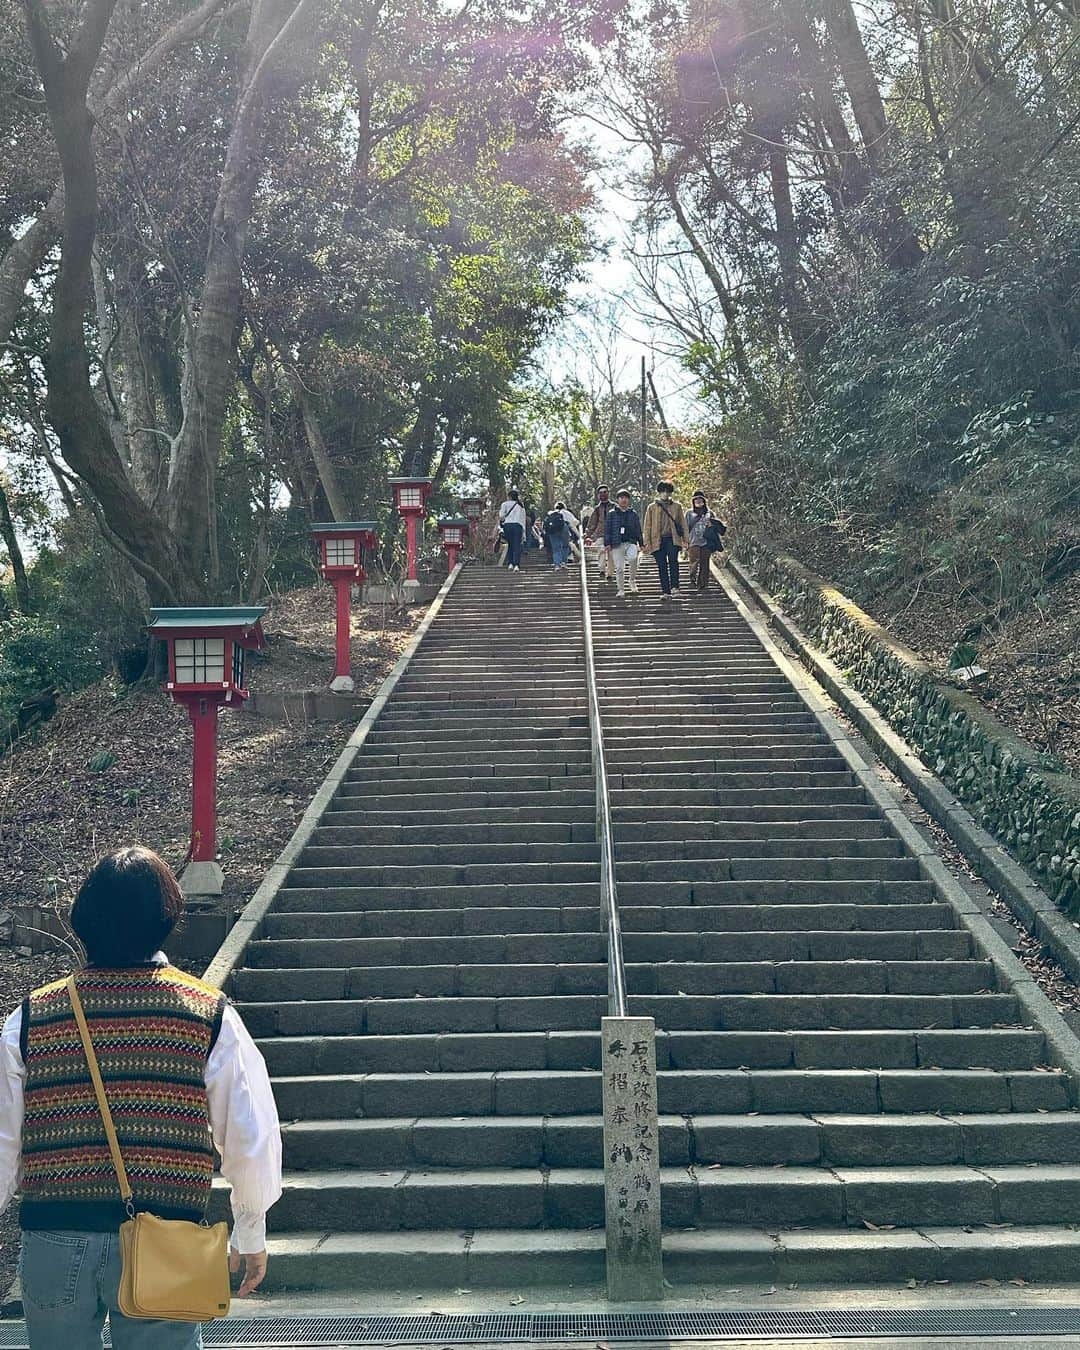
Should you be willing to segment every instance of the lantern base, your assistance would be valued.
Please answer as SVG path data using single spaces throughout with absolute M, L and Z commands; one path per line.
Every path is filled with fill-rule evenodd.
M 185 897 L 189 898 L 221 895 L 223 890 L 223 874 L 221 866 L 217 862 L 205 861 L 190 861 L 180 877 L 180 886 Z
M 404 588 L 407 590 L 419 589 L 421 584 L 419 580 L 411 579 L 406 579 L 403 583 Z
M 331 692 L 342 693 L 352 693 L 355 689 L 355 683 L 352 677 L 348 675 L 338 675 L 332 681 L 330 686 Z

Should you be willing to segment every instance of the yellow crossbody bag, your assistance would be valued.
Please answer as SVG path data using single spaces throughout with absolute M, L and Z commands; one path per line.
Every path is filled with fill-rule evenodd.
M 165 1220 L 148 1213 L 135 1213 L 132 1191 L 125 1168 L 96 1055 L 75 981 L 71 976 L 66 985 L 81 1038 L 128 1220 L 120 1226 L 122 1270 L 118 1301 L 121 1312 L 129 1318 L 203 1322 L 227 1315 L 230 1304 L 227 1224 L 210 1225 L 181 1220 Z

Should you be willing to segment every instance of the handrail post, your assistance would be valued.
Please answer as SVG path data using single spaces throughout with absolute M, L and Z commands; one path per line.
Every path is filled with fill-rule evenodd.
M 594 654 L 586 550 L 581 549 L 581 591 L 586 675 L 596 804 L 597 835 L 601 856 L 601 903 L 608 950 L 608 1015 L 601 1020 L 601 1046 L 607 1290 L 610 1301 L 656 1302 L 663 1298 L 661 1217 L 660 1154 L 654 1019 L 629 1015 L 618 903 L 610 799 Z

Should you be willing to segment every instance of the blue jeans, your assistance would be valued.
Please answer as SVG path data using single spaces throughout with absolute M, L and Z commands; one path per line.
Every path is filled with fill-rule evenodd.
M 512 567 L 520 565 L 524 533 L 522 525 L 514 523 L 507 523 L 502 527 L 508 543 L 508 551 L 506 561 L 506 567 Z
M 657 563 L 662 594 L 667 594 L 680 587 L 679 564 L 679 549 L 671 535 L 664 535 L 661 540 L 660 548 L 654 553 Z
M 119 1233 L 84 1232 L 33 1232 L 23 1232 L 19 1269 L 30 1350 L 102 1350 L 102 1328 L 108 1314 L 114 1350 L 199 1350 L 203 1343 L 199 1324 L 126 1318 L 116 1307 L 121 1271 Z
M 553 566 L 560 566 L 566 563 L 570 554 L 570 543 L 568 531 L 565 531 L 561 534 L 550 534 L 549 537 L 551 541 Z

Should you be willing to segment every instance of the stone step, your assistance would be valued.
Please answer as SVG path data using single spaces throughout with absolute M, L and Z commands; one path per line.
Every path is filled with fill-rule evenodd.
M 541 841 L 536 842 L 461 843 L 455 844 L 433 842 L 428 845 L 401 843 L 346 845 L 308 845 L 301 855 L 300 867 L 356 869 L 368 874 L 372 869 L 430 869 L 441 877 L 447 868 L 488 868 L 495 865 L 514 866 L 558 865 L 599 862 L 599 847 L 595 842 Z
M 565 722 L 552 721 L 534 725 L 524 724 L 517 720 L 500 734 L 500 744 L 527 745 L 574 743 L 590 744 L 586 717 L 584 725 L 569 725 Z M 385 725 L 381 717 L 369 733 L 365 744 L 387 750 L 417 748 L 420 736 Z M 446 745 L 475 745 L 475 738 L 467 731 L 450 726 L 435 725 L 423 732 L 422 745 L 442 748 Z
M 353 892 L 317 891 L 290 893 L 289 912 L 311 914 L 339 899 L 342 912 L 351 913 L 361 931 L 351 936 L 387 938 L 498 935 L 513 933 L 600 933 L 602 922 L 598 906 L 537 908 L 529 903 L 530 893 L 515 907 L 503 907 L 493 902 L 470 908 L 448 902 L 446 908 L 408 909 L 390 905 L 357 913 Z M 912 931 L 943 927 L 953 916 L 947 906 L 817 906 L 779 906 L 791 932 L 854 932 L 899 931 L 908 923 Z M 741 914 L 756 923 L 766 923 L 767 917 L 757 906 L 715 907 L 705 905 L 664 908 L 631 907 L 622 911 L 624 933 L 705 934 L 734 928 Z M 756 930 L 750 924 L 747 931 L 772 931 L 767 927 Z M 444 892 L 453 901 L 453 887 Z
M 271 914 L 266 921 L 266 938 L 250 945 L 246 954 L 247 967 L 325 966 L 335 961 L 367 966 L 392 965 L 420 966 L 462 962 L 501 963 L 606 961 L 607 937 L 601 932 L 385 938 L 361 937 L 355 930 L 364 927 L 365 913 L 332 913 L 322 914 Z M 962 960 L 971 954 L 971 939 L 966 930 L 915 931 L 859 933 L 807 932 L 625 933 L 623 947 L 629 963 L 720 961 Z
M 593 780 L 584 765 L 576 766 L 571 772 L 561 761 L 545 768 L 539 764 L 533 769 L 526 763 L 516 766 L 498 766 L 486 761 L 450 764 L 444 772 L 436 773 L 422 763 L 396 766 L 389 769 L 366 765 L 362 757 L 357 759 L 356 766 L 348 771 L 342 790 L 344 796 L 369 784 L 378 784 L 379 793 L 409 793 L 411 784 L 418 780 L 436 783 L 443 792 L 455 791 L 455 784 L 464 784 L 464 790 L 475 790 L 475 780 L 497 778 L 506 784 L 509 791 L 525 791 L 567 787 L 586 788 Z
M 669 847 L 689 844 L 693 841 L 759 841 L 778 842 L 796 839 L 826 844 L 838 841 L 844 846 L 854 840 L 891 840 L 887 825 L 879 818 L 855 818 L 851 820 L 824 819 L 820 820 L 797 819 L 785 821 L 731 820 L 722 818 L 682 820 L 674 831 L 671 819 L 657 821 L 649 819 L 646 812 L 641 819 L 628 821 L 617 815 L 614 832 L 620 856 L 629 856 L 627 851 L 638 841 L 651 848 L 655 857 L 657 842 Z
M 493 693 L 486 698 L 464 690 L 457 696 L 442 695 L 436 690 L 395 691 L 395 708 L 404 712 L 413 706 L 422 712 L 442 712 L 444 708 L 487 711 L 493 720 L 497 720 L 498 711 L 524 708 L 566 712 L 586 708 L 586 695 L 580 682 L 576 688 L 557 689 L 550 695 L 545 692 L 537 680 L 532 680 L 519 692 Z
M 385 775 L 376 770 L 353 770 L 338 790 L 334 801 L 341 807 L 355 807 L 357 799 L 398 799 L 399 807 L 407 804 L 400 799 L 424 801 L 425 796 L 438 794 L 449 805 L 454 805 L 450 798 L 465 798 L 457 805 L 471 804 L 476 793 L 495 792 L 504 800 L 516 794 L 541 793 L 558 794 L 560 804 L 567 800 L 575 804 L 579 798 L 568 794 L 589 793 L 593 781 L 592 774 L 557 772 L 538 770 L 532 774 L 517 772 L 497 772 L 491 765 L 462 766 L 434 779 L 418 766 L 394 770 L 393 775 Z
M 487 765 L 496 770 L 501 766 L 513 768 L 520 766 L 564 773 L 571 764 L 577 772 L 587 772 L 592 762 L 588 742 L 580 742 L 573 748 L 544 749 L 528 748 L 503 748 L 501 741 L 492 742 L 494 749 L 478 748 L 474 739 L 467 748 L 445 751 L 415 751 L 398 754 L 388 754 L 365 751 L 355 761 L 356 769 L 350 770 L 350 779 L 359 770 L 379 769 L 391 777 L 397 767 L 426 766 L 431 779 L 438 779 L 449 766 Z
M 285 887 L 280 893 L 276 913 L 306 912 L 323 903 L 328 911 L 344 911 L 373 917 L 386 911 L 454 909 L 459 914 L 487 906 L 500 908 L 500 922 L 506 922 L 506 915 L 516 904 L 523 910 L 540 905 L 565 903 L 583 907 L 599 916 L 595 878 L 590 877 L 586 882 L 536 885 L 525 893 L 520 886 L 501 881 L 493 884 L 421 886 L 347 887 Z M 527 926 L 519 930 L 508 928 L 503 931 L 536 931 Z
M 304 887 L 331 888 L 347 886 L 370 887 L 445 887 L 492 884 L 505 880 L 507 861 L 495 860 L 461 865 L 408 865 L 325 867 L 296 866 L 288 874 L 292 883 Z M 560 863 L 547 861 L 513 863 L 515 885 L 520 888 L 546 883 L 596 881 L 598 863 L 579 860 Z M 566 846 L 568 853 L 586 846 Z M 781 862 L 774 865 L 782 870 L 787 865 Z M 865 867 L 882 866 L 867 861 Z
M 672 870 L 681 873 L 683 862 L 699 863 L 718 859 L 790 857 L 796 851 L 802 859 L 842 859 L 846 862 L 866 858 L 897 858 L 906 856 L 898 840 L 890 837 L 867 837 L 835 833 L 815 838 L 793 834 L 776 838 L 739 834 L 725 839 L 690 835 L 675 841 L 669 840 L 658 850 L 658 839 L 646 837 L 642 842 L 634 827 L 624 827 L 616 836 L 615 858 L 621 869 L 630 863 L 656 860 L 658 852 L 672 864 Z
M 615 826 L 627 823 L 646 824 L 654 821 L 666 827 L 668 839 L 674 834 L 672 824 L 695 826 L 704 822 L 718 827 L 767 825 L 816 827 L 826 823 L 859 821 L 872 822 L 881 829 L 885 828 L 880 815 L 875 808 L 863 802 L 832 805 L 825 803 L 814 805 L 751 805 L 747 806 L 683 805 L 681 793 L 671 804 L 663 801 L 652 806 L 614 806 L 612 813 Z
M 1080 1259 L 1080 1233 L 1068 1226 L 1011 1226 L 1003 1230 L 954 1226 L 916 1230 L 876 1231 L 806 1225 L 783 1233 L 768 1228 L 710 1226 L 665 1235 L 664 1276 L 676 1285 L 715 1285 L 719 1269 L 726 1284 L 778 1287 L 827 1283 L 849 1287 L 907 1280 L 961 1282 L 987 1279 L 1071 1283 Z M 281 1290 L 412 1292 L 416 1290 L 566 1288 L 583 1297 L 602 1298 L 605 1240 L 603 1230 L 479 1230 L 464 1232 L 453 1225 L 444 1231 L 328 1233 L 323 1227 L 269 1239 L 270 1263 L 264 1287 L 269 1293 Z
M 451 795 L 437 790 L 418 790 L 387 794 L 378 786 L 336 794 L 328 813 L 364 811 L 374 813 L 391 813 L 399 820 L 404 813 L 428 813 L 442 809 L 448 814 L 452 811 L 470 811 L 473 819 L 485 819 L 487 809 L 509 809 L 521 811 L 537 811 L 547 808 L 594 808 L 594 798 L 591 790 L 583 788 L 560 788 L 553 792 L 545 781 L 545 787 L 527 791 L 499 791 L 494 785 L 484 786 L 483 790 L 456 791 Z
M 988 1027 L 1019 1024 L 1016 1002 L 1012 994 L 729 994 L 709 995 L 636 994 L 630 998 L 631 1015 L 655 1017 L 658 1025 L 670 1030 L 850 1030 Z M 554 996 L 363 998 L 327 998 L 316 1001 L 249 1002 L 244 1006 L 246 1023 L 254 1036 L 286 1035 L 399 1034 L 441 1031 L 519 1031 L 592 1029 L 606 1012 L 606 995 L 583 994 Z
M 1057 1162 L 1080 1155 L 1080 1111 L 1065 1110 L 1051 1113 L 866 1115 L 822 1113 L 746 1117 L 738 1115 L 661 1115 L 659 1119 L 660 1162 L 663 1167 L 763 1166 L 884 1167 L 994 1166 Z M 598 1115 L 552 1117 L 534 1115 L 449 1119 L 443 1116 L 360 1119 L 309 1119 L 291 1122 L 283 1128 L 284 1164 L 287 1171 L 369 1168 L 469 1168 L 482 1158 L 485 1168 L 603 1168 L 603 1119 Z
M 657 1062 L 660 1069 L 927 1069 L 1032 1070 L 1044 1065 L 1045 1045 L 1042 1032 L 1027 1028 L 966 1029 L 853 1032 L 828 1031 L 657 1031 Z M 344 1036 L 298 1036 L 264 1040 L 259 1045 L 272 1072 L 278 1075 L 363 1074 L 374 1072 L 460 1073 L 482 1070 L 579 1070 L 600 1068 L 599 1032 L 581 1031 Z M 293 1084 L 290 1116 L 307 1117 L 322 1114 Z M 320 1090 L 333 1102 L 333 1080 L 327 1079 Z
M 581 807 L 575 814 L 576 818 L 565 822 L 514 821 L 503 824 L 488 821 L 487 812 L 483 815 L 486 823 L 414 824 L 412 813 L 402 819 L 403 823 L 333 825 L 321 824 L 312 834 L 311 847 L 360 847 L 397 845 L 417 849 L 456 845 L 460 847 L 487 844 L 595 843 L 595 819 Z
M 668 747 L 666 752 L 654 747 L 636 748 L 628 746 L 621 736 L 604 747 L 608 769 L 626 773 L 634 768 L 661 764 L 665 771 L 676 772 L 716 771 L 763 772 L 816 771 L 823 767 L 831 769 L 844 763 L 832 747 L 810 741 L 793 744 L 718 744 L 714 747 L 710 741 L 690 746 Z
M 679 788 L 678 801 L 689 807 L 756 809 L 760 807 L 816 807 L 820 805 L 865 805 L 865 795 L 861 786 L 829 787 L 822 785 L 811 788 L 799 787 L 781 789 L 777 787 L 744 788 Z M 643 786 L 630 788 L 611 783 L 610 798 L 616 817 L 621 807 L 651 807 L 670 785 L 647 788 Z
M 329 809 L 322 817 L 320 828 L 360 826 L 375 829 L 419 829 L 426 826 L 443 826 L 447 828 L 468 829 L 475 825 L 530 824 L 577 824 L 594 821 L 595 815 L 592 802 L 587 800 L 582 805 L 504 806 L 442 809 L 409 809 L 405 814 L 401 810 L 377 811 L 364 808 L 357 803 L 359 809 L 348 811 Z M 573 794 L 584 798 L 587 794 Z M 549 794 L 545 800 L 553 801 Z
M 917 1167 L 756 1167 L 661 1168 L 661 1210 L 665 1227 L 679 1229 L 702 1225 L 825 1224 L 833 1226 L 1019 1223 L 1066 1223 L 1074 1219 L 1080 1199 L 1080 1167 L 1066 1165 L 969 1167 L 928 1165 Z M 503 1228 L 588 1228 L 603 1222 L 603 1173 L 595 1168 L 538 1169 L 491 1167 L 418 1171 L 350 1169 L 286 1173 L 283 1194 L 268 1217 L 272 1233 L 323 1227 L 345 1229 L 362 1213 L 367 1231 Z M 225 1210 L 225 1187 L 215 1183 L 214 1215 Z
M 838 1104 L 857 1115 L 961 1113 L 1000 1114 L 1006 1120 L 1009 1112 L 1052 1113 L 1071 1108 L 1067 1081 L 1060 1072 L 1039 1070 L 823 1068 L 817 1069 L 709 1069 L 659 1070 L 658 1099 L 661 1112 L 679 1115 L 722 1114 L 731 1115 L 835 1112 Z M 602 1103 L 602 1084 L 598 1071 L 566 1069 L 469 1072 L 413 1071 L 289 1075 L 274 1077 L 274 1088 L 282 1119 L 379 1118 L 413 1115 L 454 1117 L 599 1115 Z M 273 1042 L 266 1041 L 265 1048 L 274 1057 Z
M 257 967 L 237 971 L 234 978 L 238 998 L 266 1002 L 276 994 L 283 1000 L 364 998 L 373 999 L 480 997 L 539 997 L 607 993 L 607 963 L 576 960 L 561 964 L 537 961 L 492 963 L 356 966 L 349 938 L 292 945 L 305 950 L 283 953 L 291 959 L 281 966 L 268 966 L 265 951 L 252 953 Z M 932 994 L 993 992 L 993 965 L 984 961 L 843 961 L 736 962 L 667 962 L 659 965 L 626 962 L 627 991 L 640 995 L 795 994 Z M 303 960 L 312 944 L 317 948 L 311 960 Z M 333 965 L 313 964 L 320 956 Z
M 617 769 L 608 775 L 613 795 L 621 789 L 629 790 L 658 789 L 669 791 L 685 788 L 697 791 L 712 789 L 842 789 L 852 787 L 855 781 L 850 771 L 820 767 L 786 770 L 780 767 L 745 772 L 738 768 L 711 763 L 696 770 L 689 770 L 678 764 L 672 765 L 670 773 L 662 763 L 634 771 Z
M 654 882 L 667 880 L 674 874 L 684 881 L 699 881 L 775 879 L 812 880 L 866 879 L 887 881 L 918 880 L 921 868 L 916 860 L 908 857 L 892 858 L 814 858 L 800 855 L 799 841 L 789 841 L 780 845 L 775 855 L 762 857 L 734 856 L 699 861 L 673 858 L 669 861 L 646 862 L 616 859 L 619 882 Z

